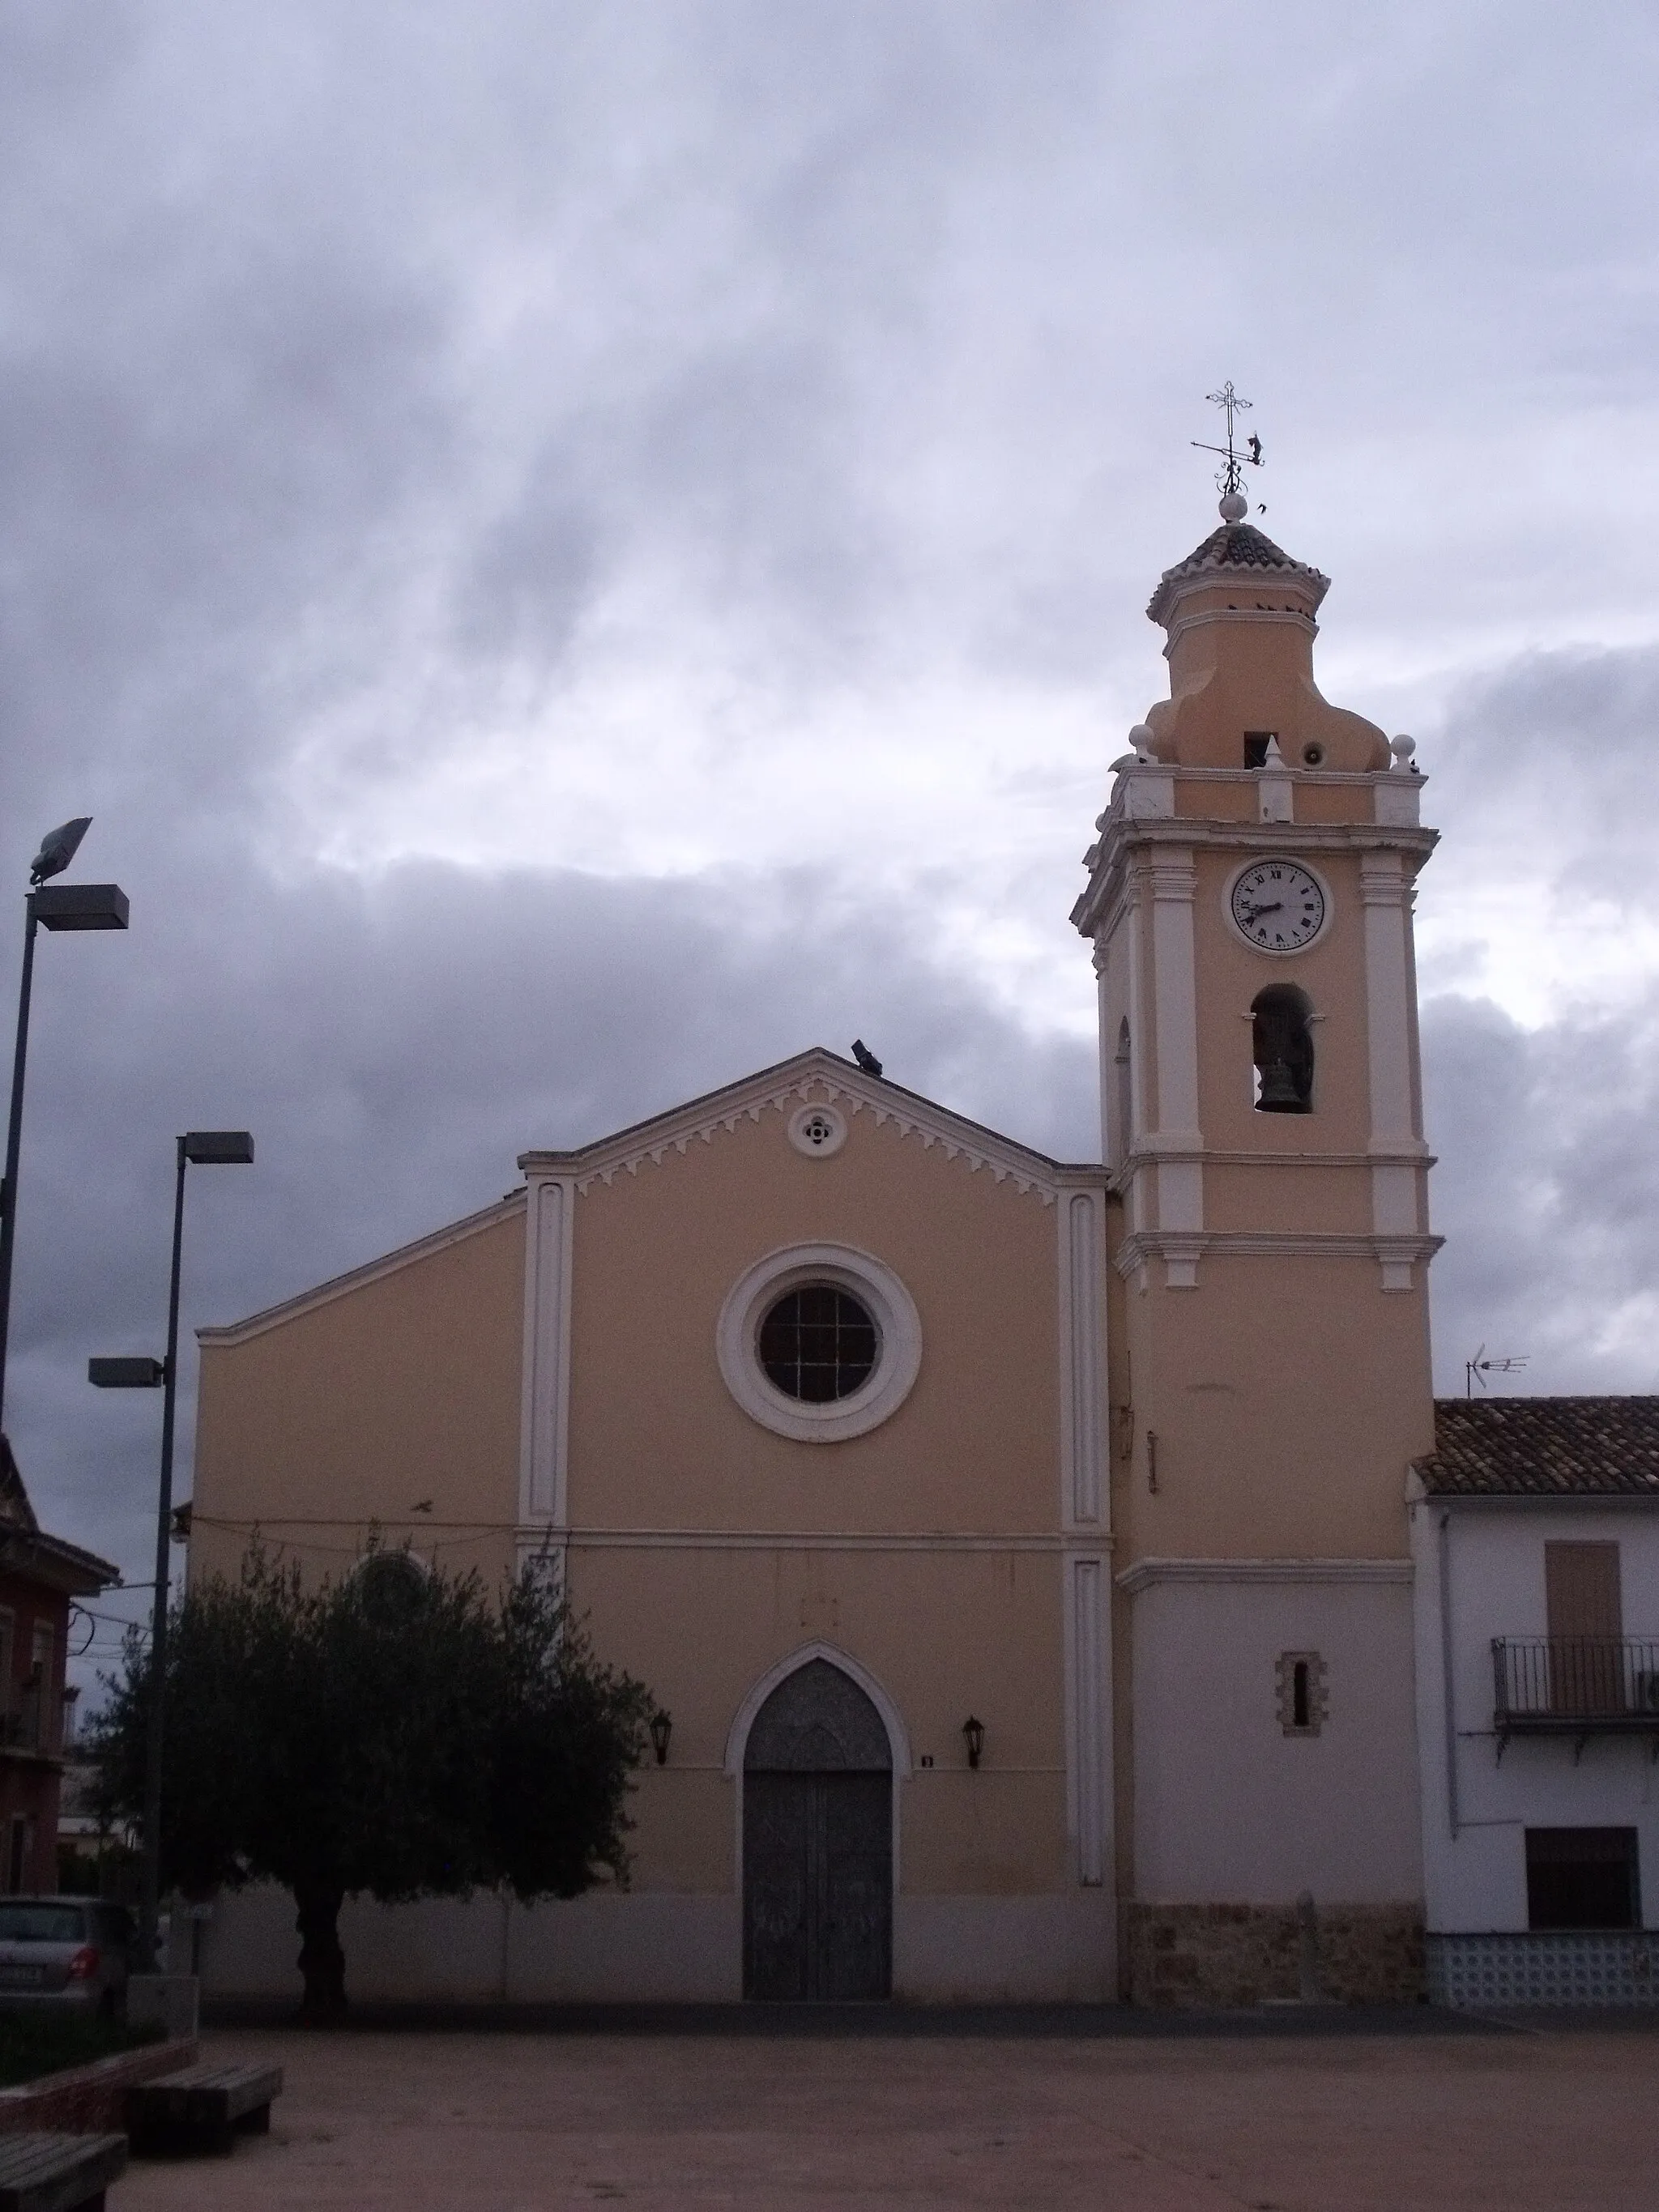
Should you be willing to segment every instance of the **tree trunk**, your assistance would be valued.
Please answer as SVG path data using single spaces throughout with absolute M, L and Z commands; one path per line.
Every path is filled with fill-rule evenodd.
M 337 1935 L 337 1917 L 344 1895 L 338 1887 L 307 1884 L 296 1887 L 297 1929 L 301 1940 L 298 1964 L 303 1978 L 302 2019 L 319 2021 L 338 2016 L 347 2008 L 344 1984 L 345 1958 Z

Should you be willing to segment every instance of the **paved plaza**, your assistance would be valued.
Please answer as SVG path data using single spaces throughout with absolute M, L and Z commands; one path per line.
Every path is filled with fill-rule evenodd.
M 1571 2032 L 1304 2036 L 994 2036 L 236 2031 L 210 2035 L 208 2052 L 279 2060 L 288 2075 L 270 2138 L 242 2142 L 232 2159 L 137 2163 L 110 2194 L 111 2212 L 233 2212 L 273 2208 L 519 2212 L 614 2203 L 647 2211 L 887 2207 L 1088 2208 L 1095 2212 L 1413 2212 L 1475 2207 L 1495 2212 L 1651 2212 L 1659 2203 L 1659 2033 L 1573 2028 Z

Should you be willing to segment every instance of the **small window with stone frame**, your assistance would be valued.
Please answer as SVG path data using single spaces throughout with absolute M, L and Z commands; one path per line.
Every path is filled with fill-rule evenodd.
M 1285 1735 L 1318 1736 L 1329 1713 L 1326 1663 L 1318 1651 L 1304 1650 L 1280 1653 L 1275 1668 L 1279 1720 Z

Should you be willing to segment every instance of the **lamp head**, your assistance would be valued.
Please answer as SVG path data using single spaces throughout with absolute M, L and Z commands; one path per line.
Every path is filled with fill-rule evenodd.
M 91 817 L 73 818 L 47 834 L 30 866 L 31 883 L 37 887 L 68 867 L 90 824 Z
M 252 1164 L 254 1158 L 254 1140 L 249 1131 L 189 1131 L 179 1139 L 183 1158 L 191 1164 Z
M 149 1357 L 94 1357 L 88 1360 L 88 1381 L 97 1388 L 155 1388 L 162 1386 L 167 1377 L 166 1363 Z

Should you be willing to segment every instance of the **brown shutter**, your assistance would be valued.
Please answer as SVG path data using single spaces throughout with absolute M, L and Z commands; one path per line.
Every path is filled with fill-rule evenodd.
M 1550 1541 L 1545 1547 L 1547 1633 L 1552 1638 L 1621 1638 L 1622 1627 L 1619 1547 L 1616 1541 Z

